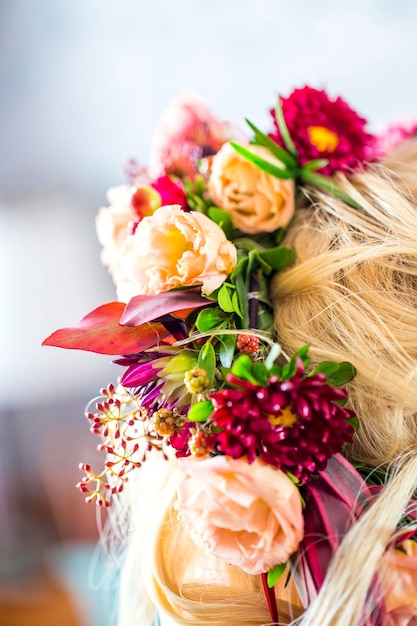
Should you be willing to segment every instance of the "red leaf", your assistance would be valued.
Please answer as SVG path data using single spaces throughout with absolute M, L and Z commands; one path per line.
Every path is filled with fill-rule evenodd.
M 377 492 L 369 487 L 352 465 L 341 454 L 336 454 L 329 461 L 326 469 L 313 476 L 311 480 L 304 488 L 306 507 L 304 515 L 305 521 L 305 532 L 304 537 L 295 556 L 295 568 L 294 577 L 297 590 L 303 604 L 307 606 L 316 598 L 326 576 L 330 564 L 344 537 L 353 525 L 365 512 L 375 499 Z M 380 591 L 376 578 L 368 595 L 369 606 L 376 607 L 369 619 L 370 626 L 386 622 L 381 618 L 384 614 L 384 605 L 379 601 Z
M 159 294 L 151 296 L 140 295 L 132 298 L 126 306 L 125 310 L 121 318 L 120 323 L 126 326 L 137 326 L 175 312 L 187 310 L 191 310 L 205 306 L 210 305 L 212 302 L 204 298 L 196 291 L 184 290 L 179 291 L 163 292 Z
M 155 346 L 171 334 L 159 323 L 149 323 L 136 327 L 120 326 L 120 320 L 126 305 L 119 302 L 110 302 L 97 308 L 85 316 L 76 326 L 61 329 L 56 331 L 41 344 L 70 349 L 84 350 L 107 355 L 127 355 L 142 351 Z

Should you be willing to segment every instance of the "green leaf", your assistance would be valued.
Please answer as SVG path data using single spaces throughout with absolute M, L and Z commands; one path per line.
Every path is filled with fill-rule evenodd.
M 256 144 L 260 145 L 268 149 L 271 153 L 274 156 L 290 169 L 295 169 L 298 167 L 298 163 L 292 154 L 288 153 L 285 149 L 280 146 L 273 140 L 269 136 L 265 134 L 259 129 L 251 122 L 247 119 L 245 119 L 246 122 L 254 132 Z
M 307 357 L 308 352 L 311 346 L 311 344 L 306 344 L 300 348 L 297 352 L 296 354 L 304 361 L 305 357 Z
M 278 127 L 285 145 L 287 149 L 294 157 L 298 159 L 298 153 L 296 148 L 292 140 L 285 121 L 282 108 L 281 99 L 282 98 L 278 97 L 277 104 L 275 111 L 275 114 Z
M 308 352 L 311 346 L 310 344 L 306 344 L 300 348 L 297 352 L 296 355 L 302 360 L 304 368 L 306 370 L 309 365 L 311 360 L 309 356 L 308 357 Z
M 201 349 L 199 353 L 198 360 L 198 367 L 206 370 L 210 381 L 210 385 L 212 386 L 214 382 L 215 377 L 216 363 L 216 357 L 214 349 L 210 341 L 207 341 Z
M 266 262 L 262 256 L 262 254 L 257 251 L 254 251 L 253 258 L 256 259 L 256 263 L 260 268 L 265 275 L 268 276 L 271 274 L 272 270 L 272 266 L 267 262 Z M 253 270 L 251 267 L 251 270 L 248 270 L 248 274 L 252 275 Z M 254 266 L 256 264 L 253 264 L 253 268 Z
M 218 339 L 220 340 L 219 355 L 220 361 L 222 366 L 226 368 L 230 368 L 232 364 L 235 350 L 236 340 L 236 335 L 232 334 L 228 335 L 219 335 Z
M 224 232 L 227 238 L 230 239 L 233 231 L 233 226 L 231 218 L 229 213 L 217 207 L 210 207 L 208 211 L 208 217 L 218 225 Z
M 221 309 L 227 313 L 231 313 L 234 312 L 234 309 L 232 301 L 232 297 L 234 290 L 230 286 L 225 283 L 223 283 L 217 295 L 218 303 Z
M 248 292 L 245 279 L 240 273 L 235 279 L 236 290 L 239 304 L 241 312 L 242 326 L 244 328 L 249 328 L 249 305 Z
M 212 414 L 214 410 L 213 405 L 211 401 L 201 401 L 203 402 L 198 402 L 193 405 L 190 409 L 188 413 L 188 420 L 195 422 L 203 422 L 207 420 Z
M 280 227 L 275 233 L 275 242 L 277 246 L 280 246 L 284 240 L 286 235 L 288 231 L 288 226 L 286 227 Z M 292 221 L 293 220 L 291 220 L 290 225 Z
M 269 371 L 273 366 L 275 362 L 275 361 L 281 353 L 281 347 L 278 343 L 274 343 L 270 350 L 268 355 L 266 359 L 265 360 L 265 366 Z
M 267 584 L 269 588 L 270 588 L 274 587 L 284 572 L 287 566 L 287 563 L 283 563 L 277 565 L 270 570 L 268 571 L 267 578 Z
M 277 271 L 281 270 L 287 266 L 294 261 L 296 257 L 296 253 L 294 249 L 282 246 L 272 248 L 258 254 L 258 258 L 260 258 L 270 265 L 272 269 Z
M 355 431 L 359 429 L 360 423 L 359 419 L 356 416 L 346 420 L 348 423 L 352 425 Z
M 196 327 L 199 332 L 205 332 L 219 325 L 223 319 L 223 315 L 220 309 L 217 307 L 215 308 L 207 308 L 200 311 L 196 321 Z
M 259 385 L 265 386 L 267 385 L 269 376 L 269 372 L 267 370 L 263 361 L 256 361 L 253 365 L 252 370 L 254 378 Z
M 328 165 L 329 161 L 328 159 L 313 159 L 303 165 L 300 171 L 301 177 L 302 175 L 304 170 L 308 171 L 312 171 L 323 168 L 324 167 Z
M 242 310 L 240 304 L 238 294 L 235 290 L 232 296 L 232 303 L 234 312 L 236 312 L 239 317 L 242 318 Z
M 258 384 L 258 382 L 252 374 L 252 369 L 253 363 L 251 359 L 248 355 L 240 355 L 235 361 L 232 366 L 231 371 L 236 377 L 241 378 L 250 382 L 254 384 Z
M 299 485 L 300 483 L 299 479 L 295 476 L 295 475 L 288 471 L 287 474 L 288 478 L 296 485 Z
M 238 262 L 230 277 L 233 281 L 235 280 L 237 276 L 238 276 L 245 271 L 248 264 L 248 257 L 244 255 Z
M 230 144 L 239 154 L 255 165 L 260 169 L 271 175 L 281 179 L 294 179 L 294 172 L 288 170 L 277 166 L 273 164 L 259 156 L 255 154 L 246 148 L 232 141 Z
M 315 172 L 305 171 L 301 172 L 301 181 L 303 182 L 315 186 L 329 194 L 343 201 L 354 208 L 362 209 L 361 205 L 354 200 L 345 192 L 341 189 L 329 178 Z
M 330 384 L 337 387 L 345 384 L 349 382 L 353 379 L 356 374 L 356 370 L 352 364 L 348 362 L 343 362 L 339 364 L 338 371 L 327 377 Z
M 291 378 L 295 375 L 297 368 L 297 366 L 295 358 L 293 358 L 295 357 L 291 358 L 289 362 L 284 365 L 282 369 L 282 377 L 285 381 Z
M 339 368 L 339 364 L 331 361 L 324 361 L 319 364 L 310 374 L 310 376 L 320 373 L 324 374 L 327 378 L 328 378 L 337 372 L 338 372 Z

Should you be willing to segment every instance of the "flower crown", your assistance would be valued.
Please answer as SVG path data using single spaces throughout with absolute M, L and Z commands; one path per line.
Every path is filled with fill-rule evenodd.
M 117 387 L 109 385 L 87 411 L 92 433 L 99 434 L 106 457 L 103 471 L 96 474 L 88 464 L 80 465 L 85 475 L 79 484 L 87 499 L 107 508 L 113 496 L 121 491 L 132 470 L 141 467 L 150 451 L 175 457 L 187 476 L 178 488 L 178 510 L 197 545 L 251 574 L 261 574 L 273 622 L 279 621 L 273 585 L 290 566 L 303 606 L 318 594 L 333 554 L 351 525 L 362 515 L 380 488 L 376 471 L 367 482 L 342 454 L 359 424 L 354 412 L 346 407 L 347 392 L 340 388 L 356 374 L 350 363 L 323 362 L 311 370 L 307 345 L 291 357 L 284 355 L 276 339 L 268 287 L 271 275 L 292 264 L 296 252 L 282 244 L 304 189 L 310 185 L 358 206 L 331 178 L 338 172 L 349 174 L 382 156 L 390 138 L 368 133 L 365 121 L 342 98 L 332 99 L 325 92 L 305 86 L 278 100 L 277 108 L 271 112 L 274 129 L 267 135 L 250 122 L 251 141 L 230 125 L 217 121 L 198 97 L 192 94 L 174 102 L 162 118 L 147 171 L 131 160 L 128 169 L 129 184 L 109 190 L 109 207 L 101 208 L 97 217 L 97 234 L 103 247 L 102 260 L 112 274 L 117 287 L 118 301 L 102 305 L 87 315 L 76 327 L 57 330 L 43 344 L 119 356 L 115 362 L 126 368 Z M 405 530 L 398 539 L 398 556 L 417 560 L 417 547 Z M 394 130 L 397 142 L 416 132 L 416 126 Z M 377 594 L 374 599 L 381 616 L 388 606 Z M 389 610 L 400 605 L 390 597 Z

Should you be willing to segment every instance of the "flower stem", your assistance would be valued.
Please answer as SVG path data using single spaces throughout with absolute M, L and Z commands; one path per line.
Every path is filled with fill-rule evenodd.
M 274 588 L 268 586 L 267 577 L 267 573 L 262 573 L 261 575 L 263 587 L 264 592 L 268 606 L 271 617 L 274 624 L 278 624 L 279 620 L 278 610 Z

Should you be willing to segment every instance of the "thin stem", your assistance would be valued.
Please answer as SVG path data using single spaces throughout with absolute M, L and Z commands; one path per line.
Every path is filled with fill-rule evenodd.
M 262 573 L 261 575 L 264 593 L 265 595 L 269 610 L 272 620 L 274 623 L 278 624 L 279 620 L 278 610 L 274 588 L 275 587 L 269 587 L 267 581 L 267 573 Z

